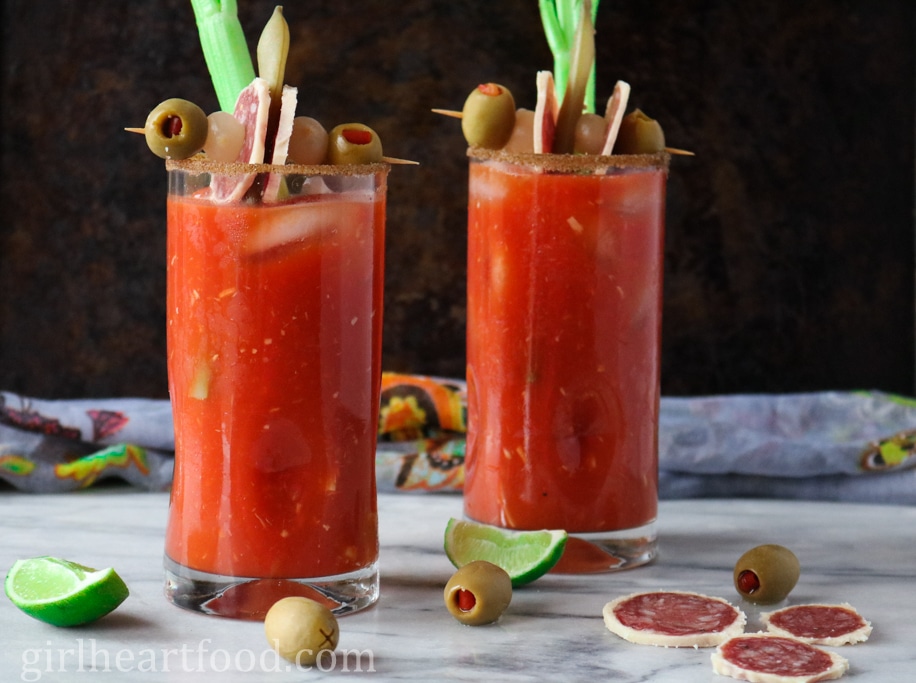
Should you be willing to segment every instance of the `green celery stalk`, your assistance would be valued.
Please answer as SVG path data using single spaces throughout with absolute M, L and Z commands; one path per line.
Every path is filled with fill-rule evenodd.
M 576 124 L 583 112 L 590 72 L 594 65 L 595 50 L 593 26 L 587 8 L 580 5 L 580 16 L 570 52 L 570 71 L 569 78 L 556 123 L 556 130 L 553 151 L 557 153 L 573 153 Z
M 546 38 L 554 59 L 553 74 L 558 99 L 562 99 L 568 78 L 569 62 L 568 56 L 569 50 L 569 35 L 564 29 L 561 23 L 556 0 L 539 0 L 539 10 Z
M 237 0 L 191 0 L 195 16 L 204 57 L 216 92 L 220 107 L 224 111 L 232 113 L 239 93 L 253 81 L 255 77 L 253 62 L 237 14 Z
M 554 68 L 553 72 L 558 100 L 562 101 L 565 95 L 569 79 L 570 61 L 570 53 L 575 41 L 575 33 L 579 19 L 582 2 L 588 0 L 539 0 L 539 10 L 547 41 L 554 59 Z M 584 110 L 590 113 L 595 113 L 595 66 L 592 62 L 585 95 Z M 599 0 L 591 0 L 591 17 L 593 26 L 596 20 Z

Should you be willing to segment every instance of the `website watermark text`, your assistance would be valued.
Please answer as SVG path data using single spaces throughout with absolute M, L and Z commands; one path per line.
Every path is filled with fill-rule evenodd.
M 311 664 L 315 652 L 305 650 L 296 662 L 282 659 L 275 649 L 267 648 L 257 651 L 250 649 L 232 650 L 214 647 L 211 638 L 203 639 L 193 645 L 184 644 L 175 648 L 113 648 L 102 646 L 93 638 L 76 638 L 70 647 L 53 646 L 49 640 L 45 646 L 22 650 L 20 680 L 30 683 L 40 681 L 45 674 L 55 673 L 146 672 L 152 673 L 165 672 L 200 673 L 305 671 L 375 673 L 373 650 L 340 649 L 319 651 Z

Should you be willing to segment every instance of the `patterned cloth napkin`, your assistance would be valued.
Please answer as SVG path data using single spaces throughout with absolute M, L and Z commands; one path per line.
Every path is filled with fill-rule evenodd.
M 916 504 L 916 399 L 878 392 L 820 392 L 776 395 L 734 395 L 661 399 L 659 432 L 660 498 L 717 497 L 760 497 L 907 504 Z M 46 401 L 0 392 L 0 479 L 16 489 L 31 492 L 55 492 L 82 489 L 107 479 L 120 479 L 142 490 L 167 490 L 172 479 L 173 439 L 170 404 L 166 400 L 124 399 Z M 385 372 L 383 376 L 376 461 L 379 485 L 381 491 L 460 492 L 463 486 L 466 419 L 465 385 L 463 381 Z

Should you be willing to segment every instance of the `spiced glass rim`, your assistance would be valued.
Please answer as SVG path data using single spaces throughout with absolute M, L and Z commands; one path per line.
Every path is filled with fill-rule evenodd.
M 203 154 L 185 159 L 166 159 L 166 171 L 182 171 L 194 173 L 206 173 L 224 175 L 241 175 L 273 173 L 287 175 L 316 176 L 365 176 L 389 172 L 390 164 L 382 162 L 363 164 L 344 164 L 334 165 L 330 164 L 312 165 L 290 164 L 248 164 L 240 162 L 219 162 L 207 159 Z
M 560 173 L 579 173 L 593 171 L 606 171 L 610 169 L 630 170 L 637 169 L 668 169 L 671 156 L 668 152 L 635 155 L 630 154 L 595 155 L 581 154 L 531 153 L 518 153 L 471 146 L 467 151 L 467 156 L 474 161 L 493 161 L 523 167 L 536 168 L 540 171 Z

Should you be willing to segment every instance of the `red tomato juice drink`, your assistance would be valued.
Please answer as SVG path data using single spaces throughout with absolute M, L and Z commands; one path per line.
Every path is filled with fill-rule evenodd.
M 464 505 L 468 518 L 512 529 L 565 529 L 571 536 L 557 570 L 573 572 L 619 569 L 649 562 L 656 555 L 657 449 L 664 213 L 668 155 L 597 155 L 515 154 L 474 148 L 470 149 L 469 204 L 467 371 L 469 416 Z
M 223 616 L 257 619 L 280 597 L 299 594 L 321 600 L 339 615 L 371 605 L 378 597 L 375 451 L 379 404 L 384 241 L 387 165 L 296 167 L 225 165 L 196 161 L 170 161 L 168 208 L 168 370 L 175 429 L 176 459 L 166 539 L 166 596 L 181 607 Z M 218 183 L 231 184 L 256 171 L 255 187 L 283 181 L 275 202 L 213 200 Z

